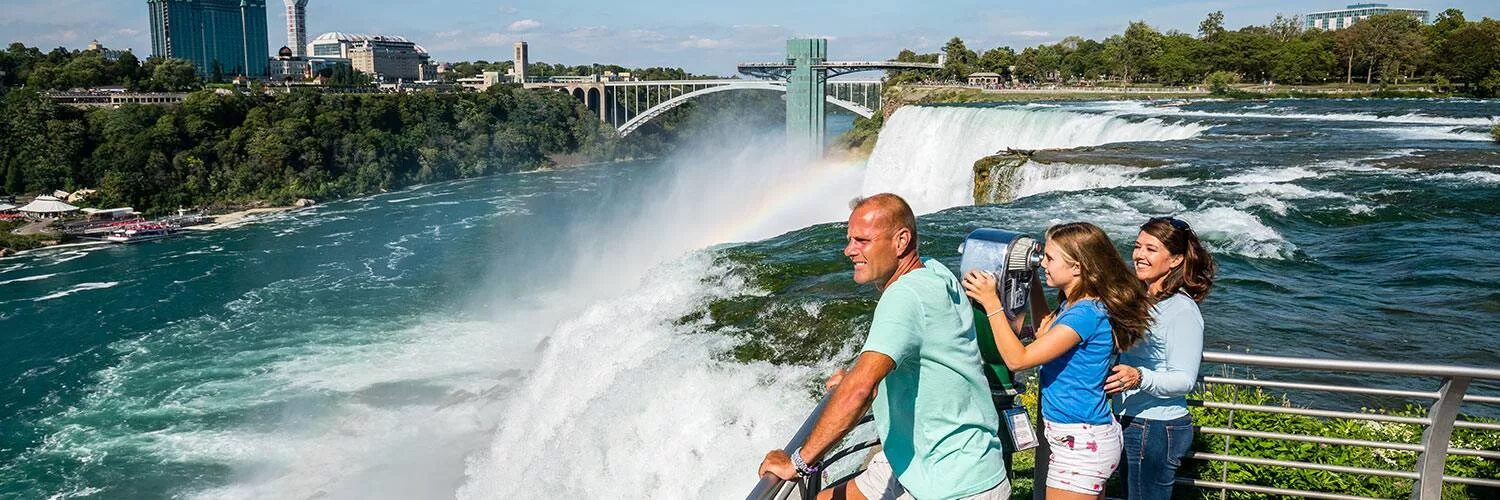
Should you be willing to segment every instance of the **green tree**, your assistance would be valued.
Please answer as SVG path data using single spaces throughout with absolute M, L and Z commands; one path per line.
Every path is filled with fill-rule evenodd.
M 150 77 L 146 86 L 151 90 L 164 91 L 177 91 L 190 90 L 201 87 L 197 71 L 191 62 L 183 59 L 167 58 L 166 59 L 153 57 L 147 61 L 146 68 L 149 72 Z
M 980 70 L 992 72 L 1003 75 L 1010 75 L 1010 66 L 1015 65 L 1015 52 L 1009 47 L 999 47 L 984 51 L 978 61 L 977 65 Z
M 1201 80 L 1206 68 L 1195 58 L 1198 47 L 1202 42 L 1186 34 L 1180 33 L 1172 33 L 1161 38 L 1160 49 L 1150 64 L 1158 81 L 1165 84 L 1174 85 L 1182 85 Z
M 114 73 L 118 79 L 114 82 L 129 88 L 134 88 L 138 82 L 142 79 L 141 70 L 141 62 L 131 51 L 127 51 L 120 54 L 118 58 L 115 62 L 115 68 Z
M 1479 84 L 1493 71 L 1500 70 L 1500 21 L 1487 18 L 1477 22 L 1469 22 L 1447 34 L 1435 56 L 1444 72 L 1453 80 L 1464 84 L 1473 91 L 1485 95 L 1496 95 Z
M 1304 84 L 1323 80 L 1339 66 L 1332 45 L 1332 37 L 1325 32 L 1311 34 L 1304 34 L 1280 46 L 1276 50 L 1270 71 L 1270 75 L 1275 81 L 1289 83 Z
M 1212 39 L 1222 34 L 1226 31 L 1224 25 L 1224 15 L 1222 11 L 1215 11 L 1208 14 L 1204 20 L 1199 24 L 1199 32 L 1200 38 L 1207 39 Z
M 958 37 L 953 37 L 944 45 L 943 52 L 946 56 L 947 60 L 940 74 L 942 78 L 948 81 L 963 81 L 973 69 L 978 61 L 978 57 L 975 52 L 967 48 L 963 40 Z
M 1144 73 L 1150 62 L 1160 53 L 1162 35 L 1143 21 L 1134 21 L 1129 24 L 1123 36 L 1117 62 L 1120 68 L 1122 80 L 1128 84 L 1137 73 Z
M 1389 13 L 1371 16 L 1358 22 L 1356 26 L 1363 26 L 1362 35 L 1366 37 L 1365 41 L 1370 55 L 1366 83 L 1370 83 L 1370 75 L 1378 69 L 1381 82 L 1396 83 L 1420 60 L 1426 57 L 1427 49 L 1422 33 L 1423 27 L 1421 20 L 1403 13 Z

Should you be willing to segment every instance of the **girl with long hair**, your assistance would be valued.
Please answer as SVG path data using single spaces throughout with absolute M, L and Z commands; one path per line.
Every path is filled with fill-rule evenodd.
M 1042 263 L 1047 285 L 1058 289 L 1059 308 L 1038 323 L 1037 339 L 1024 346 L 1016 334 L 1023 316 L 1007 322 L 998 295 L 995 275 L 985 271 L 970 271 L 962 281 L 967 295 L 987 311 L 997 350 L 1012 371 L 1041 366 L 1041 396 L 1044 433 L 1051 450 L 1045 491 L 1048 499 L 1102 499 L 1105 483 L 1119 464 L 1123 445 L 1120 427 L 1109 410 L 1103 384 L 1117 353 L 1130 348 L 1144 337 L 1149 325 L 1149 305 L 1143 284 L 1127 266 L 1103 231 L 1088 222 L 1055 225 L 1047 231 Z
M 1203 348 L 1203 321 L 1197 305 L 1209 294 L 1216 272 L 1216 263 L 1187 222 L 1171 217 L 1152 218 L 1142 225 L 1134 245 L 1131 259 L 1136 277 L 1146 284 L 1151 303 L 1153 323 L 1145 341 L 1122 353 L 1114 372 L 1106 382 L 1106 390 L 1115 395 L 1114 408 L 1124 429 L 1125 455 L 1122 469 L 1129 498 L 1133 500 L 1170 499 L 1172 495 L 1176 472 L 1193 441 L 1193 427 L 1184 396 L 1192 389 L 1198 374 Z

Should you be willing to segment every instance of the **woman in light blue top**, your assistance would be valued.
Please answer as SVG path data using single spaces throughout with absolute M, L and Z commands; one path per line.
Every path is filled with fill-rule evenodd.
M 1210 290 L 1216 269 L 1213 259 L 1186 222 L 1170 217 L 1152 218 L 1141 227 L 1131 256 L 1137 278 L 1147 285 L 1149 298 L 1154 304 L 1152 312 L 1153 323 L 1145 341 L 1124 352 L 1106 383 L 1106 389 L 1114 395 L 1113 405 L 1123 427 L 1125 450 L 1122 470 L 1130 500 L 1171 499 L 1176 472 L 1192 443 L 1193 430 L 1185 396 L 1195 385 L 1203 350 L 1203 323 L 1198 306 Z

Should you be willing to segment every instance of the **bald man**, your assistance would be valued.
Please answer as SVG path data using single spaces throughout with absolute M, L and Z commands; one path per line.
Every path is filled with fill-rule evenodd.
M 872 408 L 883 449 L 871 459 L 868 469 L 852 481 L 820 493 L 818 499 L 1008 499 L 1011 487 L 1006 477 L 998 434 L 999 422 L 981 366 L 970 304 L 956 276 L 938 261 L 919 258 L 915 216 L 907 203 L 897 195 L 885 193 L 856 200 L 848 224 L 848 241 L 843 253 L 853 261 L 855 282 L 875 285 L 881 294 L 864 347 L 849 373 L 836 372 L 829 382 L 833 392 L 821 416 L 800 448 L 789 454 L 777 449 L 767 454 L 760 467 L 760 474 L 769 472 L 787 481 L 805 474 L 820 473 L 819 460 Z

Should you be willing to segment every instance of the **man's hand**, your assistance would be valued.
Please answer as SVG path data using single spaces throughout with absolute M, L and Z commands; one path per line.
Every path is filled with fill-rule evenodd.
M 773 450 L 766 455 L 759 468 L 758 477 L 762 476 L 768 472 L 783 480 L 791 480 L 799 476 L 795 467 L 792 463 L 788 454 L 782 450 Z
M 830 391 L 837 387 L 847 372 L 841 368 L 835 370 L 828 378 L 825 382 L 825 389 Z
M 1121 364 L 1113 367 L 1112 373 L 1107 379 L 1105 383 L 1105 389 L 1108 394 L 1115 394 L 1120 393 L 1126 390 L 1138 388 L 1141 381 L 1141 373 L 1139 369 L 1128 365 Z

